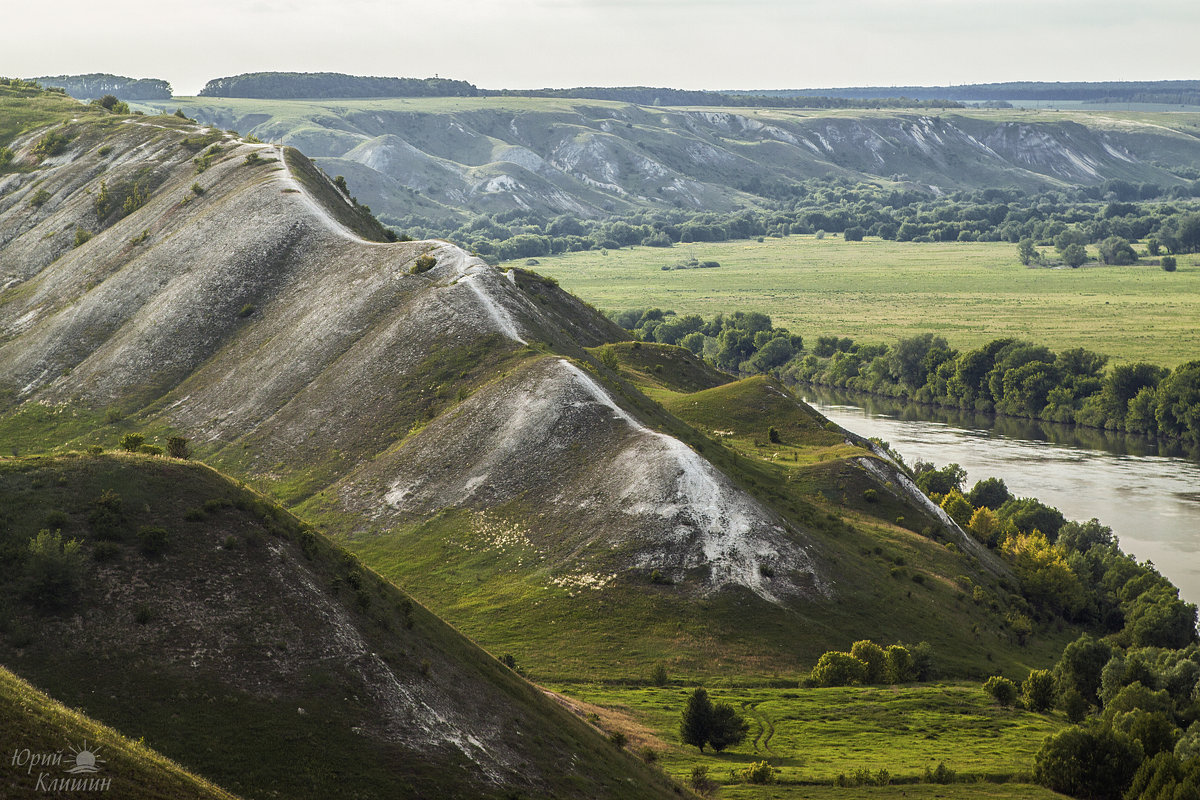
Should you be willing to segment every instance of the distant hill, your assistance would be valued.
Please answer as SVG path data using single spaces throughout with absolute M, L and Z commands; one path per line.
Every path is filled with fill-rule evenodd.
M 1008 188 L 1031 192 L 1101 184 L 1110 179 L 1169 188 L 1191 184 L 1170 169 L 1200 161 L 1200 131 L 1191 117 L 1145 116 L 1118 118 L 1097 112 L 839 110 L 821 111 L 757 108 L 664 107 L 572 98 L 479 97 L 310 102 L 207 98 L 175 101 L 190 117 L 300 148 L 332 175 L 345 175 L 355 195 L 389 224 L 404 225 L 408 217 L 431 220 L 448 231 L 473 214 L 527 213 L 597 218 L 645 210 L 732 212 L 743 206 L 768 207 L 776 198 L 805 196 L 812 191 L 809 180 L 845 180 L 934 197 L 960 190 Z
M 395 97 L 420 97 L 475 96 L 480 93 L 476 86 L 464 81 L 436 78 L 411 78 L 358 76 L 336 73 L 261 72 L 243 74 L 210 80 L 198 94 L 205 97 L 233 97 L 289 99 Z
M 727 94 L 785 98 L 822 97 L 855 99 L 904 97 L 922 100 L 944 99 L 960 101 L 1062 101 L 1171 103 L 1185 105 L 1200 105 L 1200 80 L 1166 80 L 1159 81 L 1069 82 L 1042 82 L 1034 81 L 952 85 L 948 86 L 889 86 L 826 88 L 783 90 L 731 90 Z
M 152 78 L 134 78 L 104 73 L 94 73 L 83 75 L 65 75 L 37 77 L 33 79 L 45 87 L 62 87 L 70 96 L 83 100 L 91 100 L 110 94 L 127 101 L 142 101 L 168 99 L 172 98 L 172 89 L 168 81 Z

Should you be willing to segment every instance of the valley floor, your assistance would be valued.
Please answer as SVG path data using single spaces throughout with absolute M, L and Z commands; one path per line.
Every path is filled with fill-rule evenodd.
M 1077 269 L 1026 268 L 1019 263 L 1015 245 L 1007 242 L 917 243 L 868 239 L 850 243 L 836 237 L 791 236 L 778 240 L 680 244 L 667 248 L 638 247 L 603 251 L 587 251 L 540 258 L 533 270 L 557 279 L 564 288 L 604 310 L 656 307 L 707 317 L 739 310 L 770 314 L 775 324 L 813 341 L 819 335 L 847 336 L 862 342 L 888 342 L 926 332 L 937 333 L 958 349 L 974 347 L 1010 335 L 1061 349 L 1079 346 L 1109 355 L 1117 362 L 1142 360 L 1171 367 L 1195 357 L 1200 350 L 1200 256 L 1179 256 L 1178 271 L 1170 274 L 1151 264 L 1118 268 L 1093 264 Z M 666 266 L 688 259 L 720 262 L 720 268 L 667 270 Z

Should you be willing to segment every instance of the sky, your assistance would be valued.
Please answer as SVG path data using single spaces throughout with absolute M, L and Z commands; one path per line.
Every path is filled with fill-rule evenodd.
M 51 13 L 38 3 L 11 3 L 0 27 L 0 75 L 16 77 L 104 72 L 169 80 L 177 95 L 195 95 L 209 79 L 255 71 L 327 71 L 366 75 L 458 78 L 485 88 L 522 88 L 642 85 L 711 90 L 955 84 L 1020 80 L 1159 80 L 1200 78 L 1194 43 L 1200 39 L 1200 2 L 1193 0 L 812 0 L 341 0 L 207 0 L 184 3 L 173 0 L 57 0 Z

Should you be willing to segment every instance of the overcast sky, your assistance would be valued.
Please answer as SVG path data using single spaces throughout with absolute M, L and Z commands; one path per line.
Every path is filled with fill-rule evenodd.
M 177 94 L 195 94 L 208 79 L 253 71 L 328 71 L 390 76 L 462 78 L 485 88 L 531 88 L 594 85 L 648 85 L 687 88 L 809 88 L 864 85 L 935 85 L 1018 80 L 1139 80 L 1200 78 L 1195 47 L 1200 37 L 1200 3 L 1195 0 L 714 0 L 438 0 L 387 2 L 383 0 L 206 0 L 184 3 L 173 0 L 59 0 L 53 4 L 13 3 L 6 7 L 0 33 L 0 75 L 21 77 L 98 72 L 167 79 Z

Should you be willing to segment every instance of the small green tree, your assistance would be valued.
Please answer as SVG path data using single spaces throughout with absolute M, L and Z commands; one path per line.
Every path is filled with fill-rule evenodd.
M 655 667 L 652 673 L 651 680 L 654 685 L 661 687 L 666 686 L 668 682 L 668 675 L 665 667 L 662 663 L 658 663 Z
M 129 452 L 136 452 L 140 450 L 145 441 L 144 435 L 137 433 L 127 433 L 121 437 L 119 444 L 121 448 Z
M 741 715 L 730 704 L 722 702 L 714 705 L 711 720 L 710 729 L 707 736 L 708 742 L 716 752 L 721 752 L 728 747 L 737 745 L 744 741 L 749 729 L 749 725 Z
M 943 497 L 940 505 L 952 519 L 961 527 L 965 528 L 969 526 L 975 510 L 967 499 L 957 489 L 953 489 Z
M 60 533 L 43 530 L 29 541 L 23 587 L 25 597 L 38 606 L 51 611 L 67 607 L 76 597 L 81 587 L 86 563 L 79 541 L 74 539 L 64 542 Z
M 1047 711 L 1053 707 L 1056 699 L 1055 680 L 1050 670 L 1032 670 L 1022 684 L 1022 692 L 1027 708 L 1032 711 L 1042 713 Z
M 1074 242 L 1067 245 L 1062 251 L 1062 256 L 1064 263 L 1073 268 L 1079 267 L 1088 260 L 1086 249 L 1083 245 Z
M 1016 684 L 1011 680 L 1002 676 L 991 676 L 983 685 L 984 690 L 1002 706 L 1011 707 L 1015 704 L 1018 696 L 1018 689 Z
M 1172 255 L 1164 255 L 1161 259 L 1160 264 L 1163 271 L 1172 272 L 1176 271 L 1177 265 L 1176 257 Z
M 176 436 L 172 436 L 167 438 L 167 453 L 170 457 L 184 460 L 189 459 L 192 453 L 191 449 L 189 445 L 189 440 L 183 437 Z
M 1028 266 L 1041 262 L 1041 256 L 1034 243 L 1033 239 L 1028 237 L 1020 240 L 1018 244 L 1018 256 L 1022 265 Z

